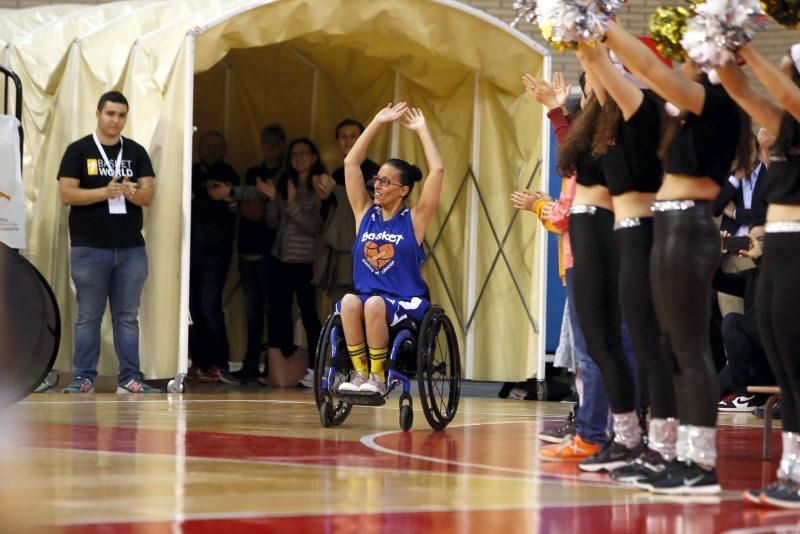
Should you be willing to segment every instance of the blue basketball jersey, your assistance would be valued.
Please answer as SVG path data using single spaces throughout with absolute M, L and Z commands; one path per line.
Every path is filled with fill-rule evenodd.
M 421 246 L 416 242 L 411 211 L 405 208 L 388 221 L 382 219 L 380 206 L 374 206 L 363 216 L 352 251 L 354 260 L 353 270 L 354 284 L 359 294 L 376 294 L 404 298 L 426 296 L 426 285 L 421 274 L 421 266 L 425 256 Z

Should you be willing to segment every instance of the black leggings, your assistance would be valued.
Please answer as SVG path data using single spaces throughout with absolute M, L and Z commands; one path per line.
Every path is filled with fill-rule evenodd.
M 651 279 L 656 312 L 664 334 L 661 345 L 663 356 L 672 368 L 679 416 L 682 424 L 706 427 L 715 427 L 719 397 L 714 364 L 710 345 L 709 332 L 711 309 L 712 281 L 720 260 L 721 246 L 719 231 L 711 215 L 710 202 L 696 201 L 694 206 L 684 210 L 656 211 L 654 218 L 654 241 L 651 262 Z
M 626 413 L 636 410 L 636 389 L 632 371 L 624 356 L 621 339 L 621 321 L 618 290 L 619 263 L 613 232 L 614 214 L 609 210 L 597 208 L 595 214 L 575 213 L 569 215 L 569 226 L 574 264 L 573 272 L 575 297 L 575 307 L 580 327 L 584 335 L 588 352 L 601 371 L 604 385 L 613 413 Z
M 797 270 L 800 265 L 800 233 L 768 233 L 765 237 L 761 268 L 756 297 L 756 307 L 758 323 L 761 339 L 782 394 L 781 403 L 782 422 L 783 430 L 789 432 L 800 432 L 800 421 L 798 421 L 798 405 L 800 399 L 800 323 L 797 316 L 800 299 L 800 277 Z
M 640 387 L 648 392 L 652 417 L 662 419 L 678 416 L 671 370 L 660 353 L 659 347 L 661 332 L 655 312 L 652 296 L 650 278 L 650 259 L 653 242 L 653 219 L 641 217 L 639 226 L 614 230 L 620 258 L 619 283 L 619 297 L 623 318 L 629 330 L 640 377 Z

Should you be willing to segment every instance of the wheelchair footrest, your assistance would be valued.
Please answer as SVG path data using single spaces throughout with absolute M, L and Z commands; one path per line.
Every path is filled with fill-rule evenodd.
M 386 402 L 386 398 L 379 393 L 369 393 L 350 392 L 346 393 L 342 393 L 332 394 L 333 398 L 339 399 L 348 404 L 364 406 L 383 406 Z

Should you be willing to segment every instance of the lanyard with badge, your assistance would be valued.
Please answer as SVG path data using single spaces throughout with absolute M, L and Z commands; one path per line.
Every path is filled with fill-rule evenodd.
M 113 169 L 107 155 L 96 134 L 97 133 L 93 133 L 93 139 L 104 161 L 106 168 L 109 172 L 113 172 L 112 181 L 116 180 L 121 176 L 123 148 L 123 140 L 120 136 L 120 148 Z M 109 214 L 127 214 L 124 195 L 120 194 L 118 197 L 108 199 Z

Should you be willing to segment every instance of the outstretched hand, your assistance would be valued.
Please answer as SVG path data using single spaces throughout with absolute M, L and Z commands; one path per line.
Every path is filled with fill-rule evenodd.
M 516 191 L 511 194 L 511 200 L 514 208 L 521 210 L 527 211 L 531 211 L 533 205 L 536 198 L 531 192 L 526 189 L 522 191 Z
M 557 107 L 565 107 L 568 101 L 572 89 L 572 85 L 566 85 L 563 73 L 557 72 L 553 74 L 552 85 L 543 80 L 537 80 L 529 74 L 525 74 L 522 79 L 528 93 L 535 98 L 536 101 L 549 109 L 553 109 Z
M 393 106 L 391 101 L 387 106 L 379 111 L 375 116 L 374 121 L 380 124 L 388 124 L 399 120 L 405 113 L 408 108 L 407 104 L 405 102 L 401 102 Z
M 405 111 L 406 121 L 403 125 L 410 130 L 415 131 L 420 131 L 427 128 L 426 120 L 421 110 L 417 108 L 409 108 Z

